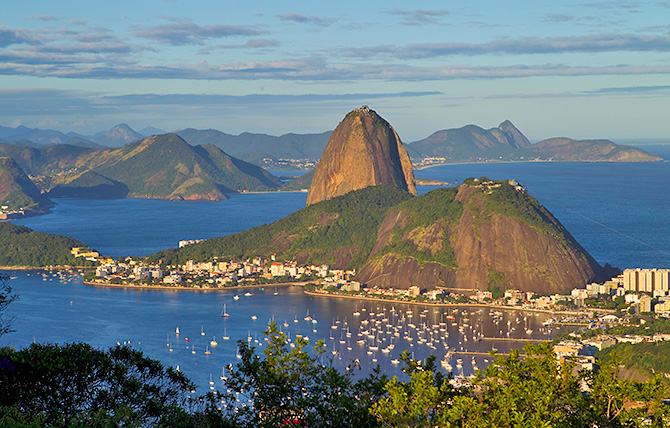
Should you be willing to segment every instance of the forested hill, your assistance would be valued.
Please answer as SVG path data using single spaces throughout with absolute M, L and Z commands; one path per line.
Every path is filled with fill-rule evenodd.
M 214 257 L 239 259 L 276 254 L 278 260 L 294 260 L 301 264 L 327 264 L 336 269 L 357 269 L 356 281 L 383 287 L 404 288 L 414 285 L 427 288 L 446 287 L 465 289 L 518 289 L 545 294 L 566 291 L 602 277 L 602 269 L 553 216 L 520 186 L 503 181 L 496 182 L 483 178 L 466 180 L 460 187 L 438 189 L 417 197 L 392 186 L 384 185 L 369 187 L 311 205 L 281 220 L 236 234 L 212 239 L 179 249 L 170 249 L 151 256 L 152 260 L 171 264 L 184 263 L 188 260 L 207 261 Z
M 225 199 L 227 193 L 242 191 L 269 191 L 279 189 L 281 183 L 278 178 L 257 166 L 233 157 L 212 145 L 191 146 L 174 133 L 155 136 L 114 149 L 96 149 L 62 145 L 53 145 L 36 148 L 25 146 L 0 143 L 0 155 L 11 157 L 29 174 L 34 177 L 43 192 L 52 191 L 55 197 L 115 198 L 128 196 L 132 197 L 178 199 L 199 199 L 214 200 Z
M 11 157 L 0 157 L 0 206 L 7 207 L 3 211 L 23 210 L 37 212 L 45 212 L 54 205 L 47 196 L 43 195 L 17 163 Z
M 76 260 L 70 252 L 73 247 L 87 247 L 87 245 L 70 237 L 34 231 L 24 226 L 16 225 L 3 221 L 0 225 L 0 266 L 7 267 L 42 267 L 64 265 L 82 265 L 83 259 Z
M 351 267 L 362 266 L 373 246 L 379 224 L 391 207 L 412 197 L 409 193 L 388 185 L 370 187 L 312 205 L 273 223 L 259 226 L 237 234 L 210 239 L 198 244 L 191 245 L 178 249 L 169 249 L 151 256 L 151 260 L 162 260 L 167 264 L 182 263 L 190 259 L 199 260 L 209 260 L 213 257 L 243 258 L 261 255 L 277 254 L 280 259 L 295 259 L 302 263 L 329 263 L 336 266 Z

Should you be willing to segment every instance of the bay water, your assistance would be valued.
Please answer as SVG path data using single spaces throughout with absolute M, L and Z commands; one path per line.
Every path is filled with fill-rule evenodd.
M 500 313 L 475 307 L 461 310 L 306 296 L 300 287 L 270 287 L 248 291 L 253 295 L 245 296 L 246 290 L 203 292 L 125 289 L 87 286 L 77 279 L 61 283 L 57 277 L 30 272 L 8 272 L 15 278 L 10 282 L 21 298 L 10 306 L 7 314 L 15 317 L 14 332 L 0 338 L 0 346 L 24 347 L 34 341 L 45 343 L 87 342 L 99 348 L 128 343 L 170 366 L 178 366 L 199 385 L 199 392 L 207 392 L 210 376 L 220 388 L 223 367 L 236 361 L 236 340 L 249 340 L 256 345 L 262 344 L 262 332 L 273 318 L 294 340 L 297 334 L 325 340 L 328 358 L 339 368 L 358 358 L 364 375 L 378 363 L 388 374 L 400 374 L 400 365 L 392 363 L 405 348 L 421 359 L 433 352 L 441 360 L 448 349 L 486 352 L 495 347 L 501 351 L 523 345 L 523 339 L 553 337 L 557 331 L 541 325 L 550 315 L 507 311 Z M 667 190 L 670 177 L 670 162 L 636 164 L 590 163 L 510 163 L 447 165 L 416 171 L 416 176 L 460 184 L 465 178 L 486 176 L 492 179 L 515 179 L 552 212 L 597 261 L 620 267 L 668 267 L 670 254 L 670 195 Z M 146 255 L 176 245 L 179 240 L 205 238 L 233 233 L 283 217 L 305 206 L 306 192 L 233 195 L 229 200 L 217 202 L 182 202 L 134 199 L 103 201 L 60 199 L 52 214 L 15 221 L 39 231 L 57 233 L 75 237 L 109 256 Z M 470 374 L 477 365 L 481 369 L 490 359 L 486 356 L 456 356 L 447 361 L 457 374 Z M 370 325 L 378 326 L 373 339 L 359 332 L 370 331 Z M 517 338 L 522 341 L 491 341 L 489 337 Z M 383 345 L 369 354 L 372 341 L 381 340 Z M 230 318 L 220 317 L 224 303 Z M 420 186 L 421 194 L 433 189 L 429 186 Z M 392 334 L 411 330 L 410 336 Z M 214 338 L 218 346 L 209 345 Z M 428 338 L 420 344 L 420 336 Z

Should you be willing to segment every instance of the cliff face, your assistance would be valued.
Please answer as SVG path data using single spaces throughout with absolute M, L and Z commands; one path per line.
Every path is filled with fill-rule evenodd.
M 416 195 L 415 181 L 410 159 L 398 136 L 392 127 L 374 111 L 364 107 L 350 112 L 333 132 L 314 174 L 307 200 L 307 205 L 342 195 L 351 191 L 381 184 L 389 184 Z
M 406 288 L 412 285 L 429 288 L 440 286 L 455 289 L 485 290 L 497 287 L 502 290 L 511 288 L 547 294 L 567 291 L 601 278 L 602 267 L 581 247 L 553 215 L 522 190 L 518 190 L 506 183 L 495 182 L 490 185 L 473 184 L 461 186 L 457 191 L 451 191 L 453 198 L 432 192 L 399 206 L 388 214 L 381 224 L 372 253 L 356 277 L 358 281 L 382 287 Z M 442 217 L 427 216 L 422 212 L 437 204 L 445 208 Z

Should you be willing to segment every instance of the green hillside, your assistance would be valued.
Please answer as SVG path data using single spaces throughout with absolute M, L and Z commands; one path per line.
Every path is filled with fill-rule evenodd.
M 430 288 L 438 286 L 465 289 L 513 288 L 545 294 L 563 292 L 601 278 L 602 269 L 550 213 L 522 188 L 503 181 L 491 181 L 483 177 L 479 179 L 469 179 L 460 187 L 438 189 L 417 197 L 391 186 L 384 185 L 369 187 L 311 205 L 281 220 L 236 234 L 212 239 L 179 249 L 172 249 L 153 255 L 150 259 L 170 264 L 182 264 L 189 260 L 206 261 L 215 257 L 240 259 L 275 254 L 279 260 L 294 260 L 301 264 L 327 264 L 334 269 L 357 269 L 356 281 L 382 287 L 405 288 L 414 285 Z
M 47 196 L 43 195 L 17 163 L 12 158 L 6 157 L 0 157 L 0 205 L 6 207 L 9 211 L 21 209 L 36 211 L 42 211 L 46 210 L 53 205 Z
M 54 197 L 115 198 L 128 196 L 135 197 L 179 199 L 226 199 L 225 194 L 234 191 L 266 191 L 277 190 L 281 184 L 277 178 L 261 168 L 230 156 L 213 145 L 191 146 L 175 134 L 166 134 L 148 138 L 117 149 L 94 149 L 64 145 L 55 145 L 36 148 L 26 146 L 0 143 L 0 153 L 15 159 L 19 165 L 32 175 L 37 176 L 37 182 L 44 191 L 52 191 Z
M 97 199 L 114 199 L 125 198 L 129 192 L 128 186 L 120 182 L 112 180 L 93 171 L 88 170 L 83 173 L 75 176 L 72 180 L 66 183 L 58 185 L 49 191 L 49 196 L 53 198 L 74 198 Z
M 6 222 L 0 224 L 0 266 L 42 267 L 60 265 L 78 265 L 70 251 L 72 247 L 86 247 L 86 245 L 72 238 L 34 231 L 26 227 Z
M 276 253 L 280 259 L 295 259 L 302 263 L 325 263 L 336 264 L 354 268 L 362 265 L 370 252 L 374 243 L 379 225 L 390 208 L 403 201 L 409 199 L 411 195 L 392 186 L 383 185 L 367 188 L 309 206 L 276 222 L 247 230 L 238 234 L 215 238 L 179 249 L 171 249 L 155 254 L 150 258 L 169 264 L 182 263 L 190 259 L 207 261 L 213 257 L 222 257 L 243 258 Z
M 107 153 L 107 159 L 100 165 L 94 168 L 95 172 L 105 177 L 122 183 L 129 188 L 129 196 L 136 197 L 183 199 L 225 199 L 225 193 L 233 191 L 261 191 L 276 190 L 279 186 L 279 180 L 261 168 L 231 157 L 214 146 L 191 146 L 174 133 L 152 137 Z

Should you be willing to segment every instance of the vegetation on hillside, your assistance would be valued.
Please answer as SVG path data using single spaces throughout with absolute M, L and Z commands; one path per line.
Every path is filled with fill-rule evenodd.
M 640 371 L 648 376 L 653 376 L 657 373 L 670 373 L 670 360 L 667 355 L 670 355 L 670 342 L 643 342 L 636 344 L 621 342 L 598 353 L 598 357 L 603 361 L 610 361 L 616 356 L 625 367 L 633 368 Z
M 449 244 L 449 229 L 457 223 L 462 214 L 462 204 L 455 200 L 459 188 L 441 188 L 423 195 L 406 201 L 393 208 L 409 216 L 407 222 L 401 227 L 394 227 L 387 242 L 374 258 L 380 258 L 387 254 L 393 254 L 403 257 L 410 257 L 418 261 L 420 265 L 430 262 L 438 263 L 448 268 L 457 268 L 455 256 Z
M 86 262 L 81 259 L 75 260 L 70 251 L 72 247 L 86 247 L 86 245 L 72 238 L 58 235 L 34 231 L 24 226 L 15 225 L 4 221 L 0 226 L 0 266 L 41 267 L 61 265 L 82 265 Z
M 11 157 L 0 157 L 0 205 L 8 207 L 7 210 L 30 209 L 47 209 L 53 205 L 47 196 L 42 194 L 18 164 Z
M 301 258 L 303 263 L 333 263 L 344 248 L 350 259 L 347 266 L 353 268 L 361 266 L 369 254 L 376 239 L 376 230 L 390 208 L 398 203 L 411 198 L 410 194 L 391 186 L 382 185 L 370 187 L 312 205 L 273 223 L 253 228 L 237 234 L 212 239 L 178 249 L 170 249 L 151 256 L 151 260 L 162 260 L 167 264 L 183 263 L 190 259 L 200 261 L 210 260 L 214 257 L 239 259 L 274 254 L 281 260 Z
M 289 345 L 288 336 L 271 323 L 265 333 L 267 342 L 261 352 L 244 341 L 239 341 L 241 360 L 230 368 L 225 391 L 198 397 L 192 390 L 193 386 L 183 375 L 127 347 L 118 347 L 105 351 L 96 350 L 85 344 L 59 345 L 34 345 L 19 351 L 8 348 L 0 350 L 0 425 L 5 426 L 141 426 L 236 427 L 325 426 L 340 427 L 552 427 L 561 428 L 666 426 L 670 420 L 670 407 L 662 401 L 669 391 L 655 378 L 645 382 L 621 380 L 618 359 L 601 364 L 598 371 L 573 374 L 571 362 L 559 362 L 550 344 L 526 345 L 523 358 L 517 350 L 506 356 L 492 356 L 493 362 L 468 383 L 456 387 L 450 382 L 451 376 L 437 369 L 434 355 L 423 361 L 413 360 L 406 351 L 403 355 L 403 379 L 381 375 L 378 367 L 370 376 L 354 381 L 358 367 L 355 360 L 343 371 L 333 368 L 322 341 L 312 345 L 302 337 Z

